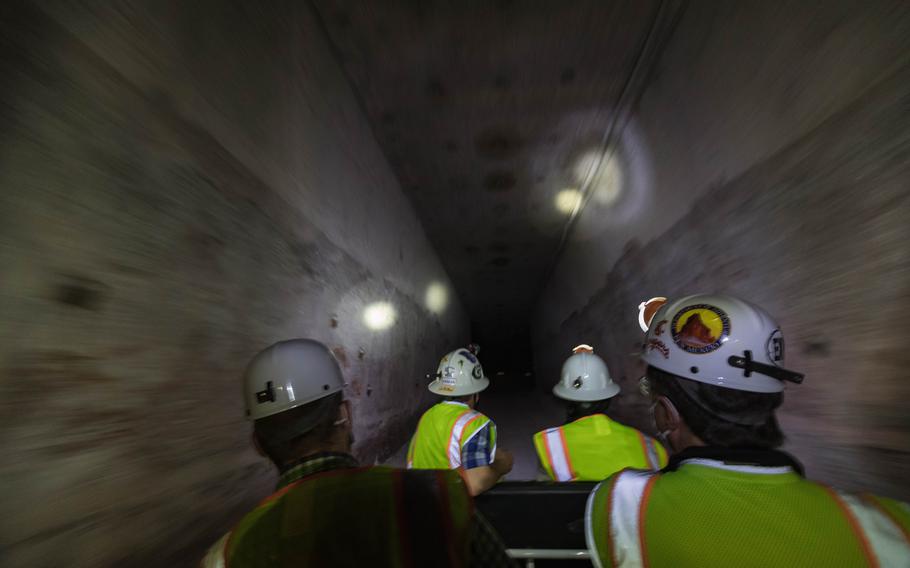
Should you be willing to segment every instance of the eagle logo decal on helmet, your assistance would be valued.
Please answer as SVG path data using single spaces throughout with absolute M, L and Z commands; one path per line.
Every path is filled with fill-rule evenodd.
M 676 314 L 671 321 L 671 330 L 674 343 L 686 352 L 697 354 L 709 353 L 719 348 L 728 337 L 730 332 L 730 323 L 727 314 L 722 310 L 714 306 L 706 304 L 696 304 L 682 308 Z

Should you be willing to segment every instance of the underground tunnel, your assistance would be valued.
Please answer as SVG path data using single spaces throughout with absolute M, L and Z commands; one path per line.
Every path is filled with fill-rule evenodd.
M 576 345 L 590 345 L 618 388 L 607 413 L 611 419 L 656 439 L 656 410 L 639 380 L 646 371 L 639 305 L 650 298 L 728 294 L 769 312 L 786 337 L 786 367 L 805 375 L 802 384 L 788 383 L 777 414 L 787 454 L 796 457 L 808 478 L 847 491 L 910 502 L 910 349 L 910 3 L 895 1 L 701 2 L 674 0 L 442 2 L 322 0 L 91 3 L 11 0 L 0 6 L 0 354 L 3 451 L 0 546 L 3 566 L 197 566 L 209 548 L 275 490 L 279 472 L 254 446 L 244 400 L 244 371 L 257 353 L 283 339 L 310 338 L 324 345 L 341 370 L 357 462 L 403 468 L 421 416 L 440 400 L 427 386 L 444 378 L 440 358 L 474 343 L 488 386 L 475 408 L 496 424 L 496 448 L 515 457 L 510 473 L 475 503 L 510 549 L 555 548 L 535 542 L 533 527 L 542 517 L 568 515 L 569 547 L 587 553 L 583 510 L 593 485 L 544 483 L 532 435 L 566 422 L 566 406 L 551 393 Z M 552 499 L 553 507 L 524 509 L 531 498 Z

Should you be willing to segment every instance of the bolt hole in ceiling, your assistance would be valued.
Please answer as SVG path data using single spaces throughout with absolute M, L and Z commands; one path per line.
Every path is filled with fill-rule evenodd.
M 484 344 L 485 363 L 524 372 L 530 351 L 529 317 L 566 238 L 597 240 L 614 224 L 627 223 L 647 201 L 647 153 L 634 134 L 634 124 L 621 112 L 660 4 L 646 1 L 608 2 L 597 1 L 512 3 L 454 2 L 419 6 L 405 0 L 384 2 L 381 7 L 351 0 L 313 0 L 331 42 L 344 57 L 340 62 L 360 100 L 378 141 L 401 182 L 451 278 L 455 291 L 437 283 L 426 283 L 425 308 L 440 314 L 456 292 L 469 312 L 474 339 Z M 387 298 L 358 296 L 364 324 L 375 332 L 396 325 L 395 304 Z

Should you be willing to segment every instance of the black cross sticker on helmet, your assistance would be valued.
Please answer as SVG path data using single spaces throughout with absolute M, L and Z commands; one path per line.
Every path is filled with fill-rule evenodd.
M 743 356 L 730 356 L 727 363 L 736 368 L 743 369 L 745 377 L 750 377 L 753 371 L 782 381 L 787 381 L 799 384 L 803 381 L 805 375 L 774 366 L 754 361 L 752 357 L 752 351 L 746 349 Z
M 267 402 L 274 402 L 275 400 L 273 385 L 272 381 L 268 381 L 266 384 L 266 389 L 261 391 L 256 392 L 257 404 L 261 404 Z

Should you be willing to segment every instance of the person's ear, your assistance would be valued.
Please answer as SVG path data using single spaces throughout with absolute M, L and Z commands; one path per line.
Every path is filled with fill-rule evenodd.
M 344 424 L 348 424 L 348 428 L 352 428 L 352 414 L 349 400 L 343 400 L 338 407 L 338 413 L 334 425 L 339 426 Z
M 681 418 L 674 404 L 666 396 L 659 396 L 655 410 L 655 421 L 659 432 L 672 432 L 679 428 L 681 424 Z

